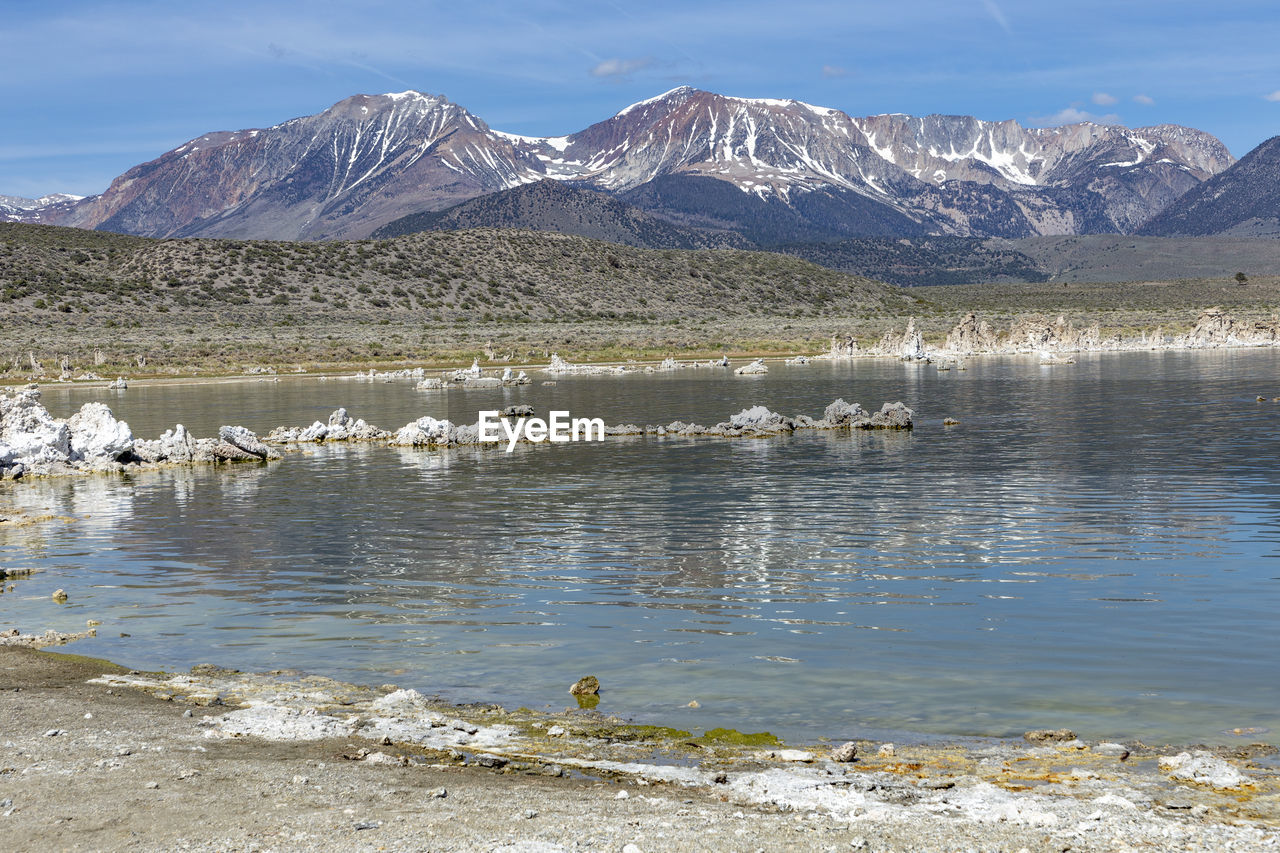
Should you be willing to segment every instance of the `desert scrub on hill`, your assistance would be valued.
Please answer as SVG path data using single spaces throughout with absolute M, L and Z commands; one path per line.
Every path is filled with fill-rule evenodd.
M 845 326 L 837 317 L 892 316 L 924 307 L 912 293 L 780 255 L 730 250 L 640 250 L 568 235 L 500 230 L 438 232 L 382 241 L 315 243 L 191 239 L 159 240 L 44 226 L 0 225 L 0 296 L 7 327 L 0 376 L 57 375 L 64 357 L 76 372 L 138 375 L 152 372 L 235 371 L 254 364 L 393 364 L 407 361 L 470 359 L 495 339 L 502 349 L 545 357 L 548 347 L 579 357 L 598 352 L 646 354 L 716 350 L 749 341 L 774 341 L 763 348 L 786 351 L 798 341 L 771 334 L 782 318 Z
M 392 316 L 429 321 L 629 320 L 655 322 L 702 315 L 786 314 L 804 316 L 871 310 L 897 312 L 918 299 L 896 288 L 774 254 L 733 250 L 665 251 L 635 249 L 569 235 L 490 229 L 420 234 L 391 240 L 319 243 L 215 240 L 156 240 L 40 226 L 0 225 L 0 297 L 18 310 L 89 313 L 98 321 L 135 317 L 139 312 L 192 311 L 240 306 L 277 310 L 281 305 L 309 317 L 338 316 L 351 319 Z
M 1078 326 L 1100 323 L 1104 331 L 1147 329 L 1185 330 L 1205 306 L 1222 305 L 1241 318 L 1269 316 L 1280 306 L 1280 279 L 1252 274 L 1244 287 L 1232 279 L 1119 284 L 1000 284 L 899 289 L 781 255 L 731 250 L 641 250 L 560 234 L 497 230 L 434 232 L 390 240 L 329 243 L 211 240 L 157 240 L 73 229 L 0 223 L 0 381 L 17 381 L 33 375 L 58 376 L 63 358 L 76 374 L 91 370 L 103 376 L 238 372 L 256 365 L 323 367 L 463 363 L 492 355 L 518 365 L 544 363 L 552 350 L 574 360 L 660 359 L 666 356 L 786 354 L 825 351 L 832 334 L 855 334 L 865 346 L 913 316 L 929 343 L 937 345 L 966 310 L 1005 330 L 1019 316 L 1064 314 Z

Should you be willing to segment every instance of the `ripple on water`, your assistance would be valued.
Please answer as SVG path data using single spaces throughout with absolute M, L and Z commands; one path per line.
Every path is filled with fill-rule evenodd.
M 623 422 L 715 421 L 756 402 L 787 412 L 816 414 L 837 395 L 870 407 L 901 398 L 922 418 L 916 434 L 807 434 L 759 441 L 619 440 L 602 445 L 438 452 L 323 446 L 273 465 L 31 484 L 8 494 L 25 509 L 71 520 L 1 534 L 0 562 L 45 572 L 0 598 L 0 619 L 9 624 L 70 629 L 93 617 L 106 623 L 89 652 L 147 668 L 215 661 L 243 669 L 300 668 L 373 683 L 391 681 L 458 698 L 562 707 L 567 686 L 588 672 L 604 683 L 602 709 L 692 728 L 720 725 L 808 737 L 895 729 L 960 734 L 1007 734 L 1062 724 L 1098 736 L 1192 741 L 1267 736 L 1280 689 L 1269 673 L 1280 649 L 1275 620 L 1280 532 L 1280 453 L 1276 453 L 1273 410 L 1240 404 L 1276 376 L 1277 352 L 1102 355 L 1050 375 L 1019 359 L 976 360 L 963 375 L 886 361 L 777 368 L 751 384 L 708 371 L 620 379 L 588 377 L 501 393 L 501 398 Z M 136 389 L 106 401 L 141 434 L 155 434 L 178 420 L 206 435 L 230 417 L 258 430 L 322 418 L 338 406 L 388 427 L 427 413 L 466 421 L 498 395 L 419 395 L 409 384 L 293 381 Z M 51 388 L 44 400 L 61 415 L 102 391 Z M 52 610 L 44 586 L 68 589 L 69 603 Z M 945 415 L 962 417 L 962 426 L 942 432 Z

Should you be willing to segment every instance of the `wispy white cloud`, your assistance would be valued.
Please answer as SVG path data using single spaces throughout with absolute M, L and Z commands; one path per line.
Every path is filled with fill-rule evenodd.
M 849 72 L 846 68 L 828 64 L 824 64 L 821 70 L 823 78 L 840 78 L 848 76 Z
M 1139 94 L 1134 96 L 1132 100 L 1137 103 L 1148 106 L 1155 104 L 1155 99 L 1146 94 Z
M 1118 98 L 1106 92 L 1095 92 L 1092 96 L 1091 100 L 1095 105 L 1104 106 L 1111 106 L 1118 103 Z
M 629 59 L 611 58 L 599 62 L 589 72 L 592 76 L 602 78 L 624 78 L 635 72 L 651 65 L 653 60 L 649 58 L 639 58 Z
M 1268 101 L 1275 102 L 1280 102 L 1280 90 L 1276 90 L 1268 94 L 1264 95 L 1264 99 Z
M 1080 109 L 1077 105 L 1073 105 L 1048 116 L 1032 117 L 1029 121 L 1031 125 L 1050 127 L 1087 122 L 1102 124 L 1117 124 L 1121 123 L 1119 116 L 1114 114 L 1098 115 Z
M 994 0 L 982 0 L 982 3 L 987 12 L 1007 34 L 1013 35 L 1013 29 L 1008 19 L 1002 10 Z

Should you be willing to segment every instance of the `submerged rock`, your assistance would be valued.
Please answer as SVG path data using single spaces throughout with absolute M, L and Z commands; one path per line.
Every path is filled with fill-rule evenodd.
M 1064 742 L 1076 740 L 1076 734 L 1072 731 L 1066 728 L 1055 730 L 1034 730 L 1024 733 L 1023 739 L 1031 743 Z

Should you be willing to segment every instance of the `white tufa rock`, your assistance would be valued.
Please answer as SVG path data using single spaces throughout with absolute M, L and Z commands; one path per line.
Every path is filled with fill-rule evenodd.
M 762 358 L 758 358 L 748 364 L 738 368 L 734 371 L 736 375 L 760 375 L 768 373 L 768 368 Z
M 0 442 L 10 447 L 12 461 L 30 466 L 68 461 L 72 452 L 69 428 L 65 422 L 55 420 L 40 402 L 40 392 L 35 389 L 28 389 L 12 397 L 0 396 Z
M 329 432 L 329 427 L 322 422 L 317 420 L 311 425 L 303 430 L 298 436 L 298 440 L 302 442 L 320 442 L 325 440 Z
M 1208 752 L 1199 750 L 1192 753 L 1183 752 L 1174 756 L 1160 757 L 1158 766 L 1175 780 L 1186 781 L 1208 786 L 1217 789 L 1232 789 L 1254 784 L 1254 780 L 1241 774 L 1234 766 Z
M 132 450 L 134 442 L 128 423 L 116 419 L 108 407 L 101 403 L 87 403 L 66 422 L 70 433 L 71 457 L 78 460 L 116 460 L 122 455 Z
M 157 440 L 138 440 L 134 442 L 134 453 L 145 461 L 154 462 L 165 461 L 177 463 L 188 463 L 194 461 L 197 452 L 195 440 L 182 424 L 177 424 L 174 429 L 168 430 Z
M 756 405 L 730 417 L 730 425 L 737 429 L 751 429 L 762 430 L 779 429 L 785 419 L 779 414 L 762 405 Z
M 555 375 L 586 375 L 609 374 L 616 375 L 628 372 L 627 368 L 620 366 L 588 365 L 581 365 L 568 362 L 556 353 L 552 353 L 549 367 L 543 369 L 544 373 Z
M 453 430 L 453 424 L 447 420 L 438 420 L 428 415 L 406 425 L 396 432 L 395 436 L 391 443 L 398 446 L 418 446 L 434 444 L 448 444 Z
M 224 426 L 219 428 L 219 437 L 228 444 L 251 455 L 264 459 L 270 458 L 278 455 L 259 439 L 255 433 L 242 426 Z

